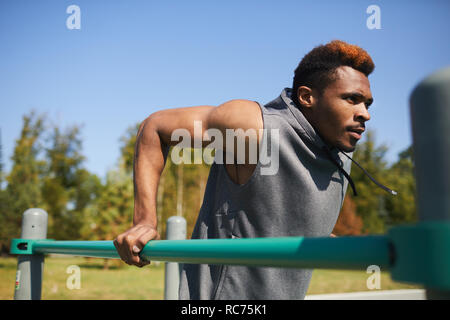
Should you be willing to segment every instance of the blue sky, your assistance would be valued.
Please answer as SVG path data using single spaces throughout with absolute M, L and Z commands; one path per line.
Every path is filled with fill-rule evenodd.
M 367 127 L 375 131 L 377 142 L 388 145 L 387 161 L 396 161 L 398 153 L 411 144 L 411 137 L 408 98 L 414 86 L 428 74 L 450 64 L 450 1 L 283 1 L 122 1 L 114 0 L 79 1 L 42 1 L 2 0 L 0 4 L 0 121 L 5 169 L 9 172 L 15 139 L 19 137 L 23 115 L 33 110 L 47 114 L 50 121 L 64 127 L 75 124 L 82 125 L 83 153 L 86 157 L 85 167 L 102 177 L 116 164 L 119 154 L 119 139 L 129 126 L 141 121 L 156 110 L 199 105 L 218 105 L 230 99 L 250 99 L 266 103 L 277 97 L 283 88 L 291 86 L 294 69 L 305 54 L 315 46 L 337 39 L 358 45 L 369 51 L 377 67 L 369 78 L 375 100 Z M 81 30 L 71 30 L 66 27 L 67 6 L 79 5 L 81 12 Z M 365 23 L 370 16 L 365 10 L 372 4 L 379 6 L 381 13 L 381 29 L 370 30 Z

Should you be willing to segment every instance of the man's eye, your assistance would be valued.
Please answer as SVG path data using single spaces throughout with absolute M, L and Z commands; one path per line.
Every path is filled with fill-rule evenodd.
M 356 101 L 354 97 L 347 97 L 346 100 L 352 103 L 355 103 Z

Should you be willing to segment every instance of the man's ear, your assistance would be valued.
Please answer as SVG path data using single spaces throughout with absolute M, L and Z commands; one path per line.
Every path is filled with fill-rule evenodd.
M 304 107 L 309 108 L 314 107 L 316 100 L 315 102 L 315 97 L 313 94 L 313 90 L 310 88 L 306 86 L 300 86 L 297 92 L 299 104 Z

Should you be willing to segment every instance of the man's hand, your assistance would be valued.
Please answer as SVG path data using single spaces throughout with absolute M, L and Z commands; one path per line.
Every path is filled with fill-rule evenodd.
M 150 240 L 155 240 L 161 239 L 156 229 L 152 225 L 148 224 L 138 224 L 121 234 L 114 240 L 114 244 L 122 260 L 126 263 L 130 265 L 134 265 L 140 267 L 150 264 L 150 261 L 145 260 L 139 257 L 139 253 Z

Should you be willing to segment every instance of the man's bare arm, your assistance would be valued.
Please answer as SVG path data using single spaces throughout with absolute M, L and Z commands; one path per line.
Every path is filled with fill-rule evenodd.
M 185 129 L 190 133 L 192 147 L 197 142 L 204 147 L 210 143 L 208 137 L 196 136 L 199 132 L 194 130 L 194 122 L 199 121 L 202 128 L 202 133 L 209 129 L 217 129 L 221 131 L 224 138 L 226 129 L 254 129 L 258 133 L 263 126 L 261 112 L 258 105 L 254 102 L 243 100 L 232 100 L 217 107 L 211 106 L 204 106 L 170 109 L 155 112 L 142 123 L 139 129 L 135 148 L 134 167 L 134 189 L 135 193 L 134 206 L 133 227 L 118 236 L 114 242 L 122 259 L 129 264 L 140 266 L 140 267 L 149 263 L 140 259 L 138 254 L 149 240 L 160 238 L 157 233 L 156 196 L 160 177 L 163 171 L 169 148 L 180 142 L 171 140 L 173 131 L 177 129 Z M 259 134 L 257 138 L 259 144 Z

